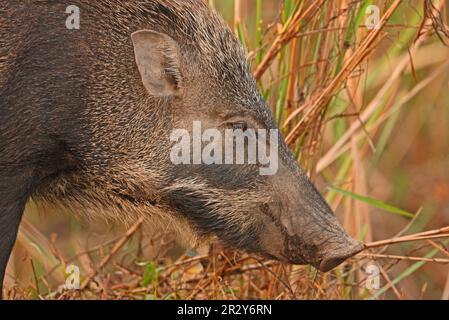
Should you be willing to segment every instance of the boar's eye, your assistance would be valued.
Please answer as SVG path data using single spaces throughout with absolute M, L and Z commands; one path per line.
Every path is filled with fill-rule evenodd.
M 233 130 L 242 130 L 244 133 L 248 128 L 248 124 L 246 122 L 242 121 L 238 122 L 236 122 L 231 124 Z

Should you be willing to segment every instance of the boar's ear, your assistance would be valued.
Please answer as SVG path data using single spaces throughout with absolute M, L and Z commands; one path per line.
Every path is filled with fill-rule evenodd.
M 180 55 L 179 47 L 175 40 L 167 35 L 149 30 L 141 30 L 133 33 L 131 36 L 134 47 L 135 59 L 144 85 L 151 95 L 163 97 L 175 95 L 179 92 L 181 77 L 179 69 Z

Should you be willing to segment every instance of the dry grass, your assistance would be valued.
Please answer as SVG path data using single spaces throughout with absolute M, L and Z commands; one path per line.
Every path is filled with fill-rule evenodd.
M 448 264 L 449 258 L 433 258 L 435 253 L 422 257 L 391 255 L 371 252 L 373 248 L 381 248 L 380 253 L 388 246 L 396 243 L 418 241 L 426 241 L 438 251 L 449 257 L 449 250 L 431 240 L 437 238 L 449 238 L 447 227 L 365 244 L 370 253 L 363 252 L 348 261 L 342 269 L 328 274 L 322 274 L 310 267 L 285 265 L 274 261 L 264 261 L 248 254 L 211 247 L 207 254 L 190 257 L 184 254 L 175 260 L 166 257 L 155 261 L 148 261 L 137 263 L 128 261 L 123 257 L 115 257 L 124 246 L 138 231 L 143 222 L 139 221 L 118 239 L 88 252 L 92 254 L 97 250 L 101 257 L 96 265 L 90 265 L 90 272 L 82 282 L 80 290 L 65 290 L 61 285 L 57 290 L 50 291 L 46 279 L 51 278 L 55 268 L 51 269 L 44 277 L 37 278 L 32 260 L 34 284 L 25 289 L 16 286 L 7 291 L 7 297 L 11 299 L 33 298 L 46 299 L 259 299 L 327 299 L 372 298 L 374 293 L 366 288 L 368 274 L 363 277 L 357 277 L 357 268 L 370 260 L 377 259 L 398 261 L 402 260 Z M 398 299 L 403 297 L 385 271 L 392 267 L 382 262 L 381 273 L 387 284 L 385 288 L 392 288 Z M 41 294 L 41 281 L 47 286 Z M 60 261 L 59 265 L 66 265 L 71 261 Z
M 88 244 L 88 234 L 74 220 L 69 227 L 58 220 L 46 225 L 36 219 L 32 209 L 28 211 L 8 274 L 7 298 L 80 299 L 312 299 L 449 298 L 448 239 L 449 209 L 448 140 L 443 138 L 449 136 L 449 96 L 448 83 L 449 65 L 447 1 L 350 1 L 346 0 L 324 1 L 240 1 L 216 0 L 209 3 L 223 13 L 245 45 L 262 93 L 272 107 L 276 119 L 296 157 L 325 194 L 327 200 L 351 234 L 367 244 L 367 249 L 332 272 L 323 274 L 308 266 L 293 266 L 262 260 L 247 254 L 213 248 L 205 255 L 179 249 L 174 250 L 165 236 L 153 235 L 145 240 L 140 222 L 116 238 L 97 238 L 96 245 Z M 59 288 L 64 282 L 64 267 L 72 262 L 82 267 L 82 291 L 67 291 Z M 367 266 L 371 264 L 378 265 L 381 287 L 376 290 L 367 288 Z M 368 29 L 366 10 L 373 3 L 381 10 L 378 28 Z M 63 239 L 46 235 L 49 231 L 71 234 Z M 142 242 L 151 243 L 151 254 L 142 249 Z

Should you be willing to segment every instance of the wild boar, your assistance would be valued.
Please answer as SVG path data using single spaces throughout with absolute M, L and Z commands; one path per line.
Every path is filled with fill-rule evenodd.
M 192 232 L 200 240 L 215 236 L 225 245 L 295 264 L 310 264 L 323 271 L 328 271 L 364 248 L 351 238 L 340 225 L 331 210 L 293 158 L 281 135 L 278 139 L 278 167 L 275 174 L 261 175 L 257 164 L 205 164 L 177 165 L 169 158 L 173 144 L 169 136 L 178 127 L 190 133 L 196 120 L 205 128 L 215 128 L 221 132 L 229 128 L 244 131 L 248 128 L 278 130 L 269 108 L 259 93 L 243 48 L 225 22 L 201 0 L 95 0 L 54 1 L 50 0 L 1 0 L 0 5 L 0 284 L 3 279 L 7 262 L 14 243 L 25 205 L 30 198 L 66 208 L 79 215 L 130 222 L 143 217 L 181 226 L 181 232 Z M 79 27 L 68 28 L 68 6 L 77 8 Z

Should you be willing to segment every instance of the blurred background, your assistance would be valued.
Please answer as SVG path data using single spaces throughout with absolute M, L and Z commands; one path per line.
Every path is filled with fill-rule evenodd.
M 295 155 L 353 237 L 367 243 L 449 226 L 449 54 L 448 1 L 412 0 L 407 1 L 293 0 L 212 0 L 208 3 L 221 14 L 245 46 L 261 91 L 268 102 L 282 131 Z M 126 227 L 100 222 L 80 222 L 59 209 L 41 208 L 30 202 L 7 273 L 7 296 L 11 298 L 75 298 L 222 299 L 245 298 L 268 299 L 434 299 L 449 298 L 449 248 L 445 237 L 376 246 L 325 276 L 308 266 L 289 266 L 259 259 L 241 253 L 210 248 L 209 256 L 179 244 L 171 234 L 143 225 L 127 236 Z M 82 280 L 93 274 L 86 293 L 71 293 L 63 290 L 66 266 L 73 263 L 81 268 Z M 367 286 L 367 265 L 375 265 L 378 271 L 379 286 Z M 125 242 L 122 246 L 116 245 L 122 238 Z

